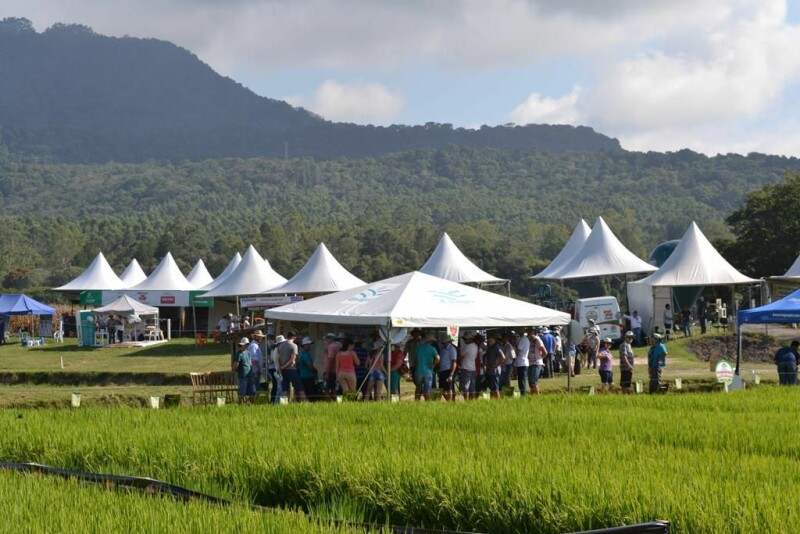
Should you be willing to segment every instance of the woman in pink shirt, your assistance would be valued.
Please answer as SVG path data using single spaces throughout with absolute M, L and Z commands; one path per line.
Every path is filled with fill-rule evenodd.
M 343 343 L 343 347 L 336 357 L 336 372 L 337 380 L 341 386 L 343 391 L 354 391 L 356 388 L 356 382 L 355 366 L 359 365 L 360 361 L 354 350 L 354 340 L 348 339 Z

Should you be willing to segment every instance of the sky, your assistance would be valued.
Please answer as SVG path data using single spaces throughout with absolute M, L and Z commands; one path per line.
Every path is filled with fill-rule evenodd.
M 800 97 L 800 0 L 155 0 L 2 0 L 0 17 L 28 17 L 39 32 L 57 22 L 85 24 L 104 35 L 160 38 L 188 49 L 218 72 L 232 78 L 258 94 L 306 108 L 330 120 L 371 125 L 447 123 L 473 129 L 485 125 L 538 123 L 583 125 L 619 140 L 626 150 L 667 152 L 688 148 L 705 154 L 758 152 L 800 157 L 800 112 L 794 104 Z

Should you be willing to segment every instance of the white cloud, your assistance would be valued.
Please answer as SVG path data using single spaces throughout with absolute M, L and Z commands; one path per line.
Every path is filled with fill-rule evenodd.
M 580 122 L 580 115 L 577 106 L 580 89 L 576 87 L 570 94 L 559 98 L 552 98 L 544 97 L 538 93 L 533 93 L 529 95 L 525 102 L 515 108 L 509 115 L 509 120 L 521 125 L 534 123 L 543 124 L 576 124 Z
M 404 104 L 404 99 L 401 93 L 392 91 L 379 83 L 356 83 L 346 84 L 340 83 L 335 80 L 326 80 L 317 89 L 312 101 L 306 103 L 302 99 L 294 97 L 292 104 L 306 107 L 321 116 L 329 120 L 362 123 L 384 124 L 398 117 L 403 110 Z

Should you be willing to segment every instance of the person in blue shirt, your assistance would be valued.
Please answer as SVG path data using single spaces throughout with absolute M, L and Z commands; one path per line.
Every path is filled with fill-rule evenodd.
M 555 338 L 548 327 L 544 327 L 540 329 L 540 334 L 539 336 L 545 349 L 546 355 L 544 359 L 544 369 L 543 373 L 545 378 L 553 378 L 553 358 L 555 351 Z
M 651 347 L 648 351 L 648 364 L 649 386 L 649 393 L 653 394 L 658 392 L 661 378 L 662 370 L 666 365 L 667 361 L 667 350 L 665 346 L 662 342 L 662 336 L 657 333 L 653 333 L 650 338 Z
M 777 351 L 774 358 L 779 376 L 779 381 L 780 385 L 797 385 L 797 366 L 800 355 L 797 348 L 800 347 L 800 341 L 794 339 L 788 347 L 783 347 Z
M 438 352 L 431 342 L 436 342 L 435 337 L 430 337 L 428 342 L 421 343 L 417 346 L 415 351 L 416 357 L 416 383 L 415 400 L 419 400 L 421 397 L 428 401 L 428 395 L 431 389 L 432 381 L 434 370 L 440 359 Z

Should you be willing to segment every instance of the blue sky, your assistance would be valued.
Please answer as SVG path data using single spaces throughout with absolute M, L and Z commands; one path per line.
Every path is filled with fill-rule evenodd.
M 800 0 L 397 0 L 3 0 L 0 16 L 25 16 L 41 31 L 56 22 L 81 22 L 104 34 L 164 38 L 188 49 L 219 72 L 233 78 L 259 94 L 288 101 L 332 120 L 374 124 L 442 122 L 465 127 L 511 123 L 563 123 L 589 126 L 620 141 L 626 149 L 668 151 L 688 148 L 709 154 L 759 152 L 800 156 L 800 122 L 795 104 L 800 91 Z

